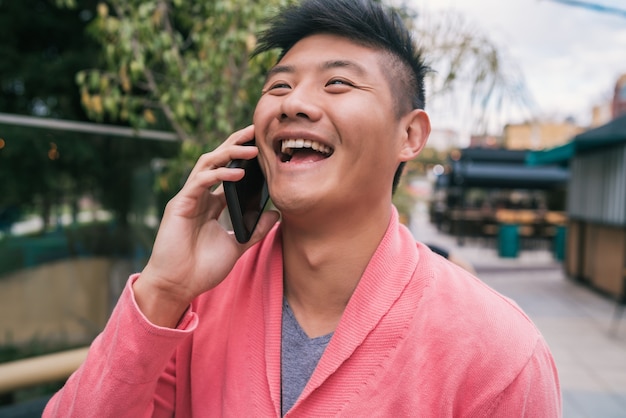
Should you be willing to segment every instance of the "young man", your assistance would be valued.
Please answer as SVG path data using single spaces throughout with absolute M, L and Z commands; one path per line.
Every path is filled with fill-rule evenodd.
M 485 286 L 478 279 L 417 243 L 400 223 L 390 199 L 402 165 L 419 154 L 430 132 L 429 120 L 423 109 L 423 77 L 426 70 L 401 20 L 375 2 L 351 0 L 306 0 L 300 5 L 283 11 L 260 40 L 259 53 L 277 47 L 284 51 L 277 65 L 270 70 L 254 116 L 253 125 L 233 134 L 220 147 L 200 158 L 181 191 L 168 203 L 150 260 L 141 274 L 132 276 L 105 330 L 94 342 L 86 362 L 50 402 L 44 416 L 179 417 L 360 416 L 501 416 L 556 417 L 560 415 L 560 394 L 554 362 L 540 333 L 515 304 Z M 224 167 L 231 159 L 252 159 L 257 153 L 274 203 L 281 213 L 265 212 L 249 244 L 241 245 L 217 221 L 226 204 L 222 191 L 210 191 L 222 181 L 237 181 L 244 172 Z M 257 148 L 241 145 L 255 137 Z

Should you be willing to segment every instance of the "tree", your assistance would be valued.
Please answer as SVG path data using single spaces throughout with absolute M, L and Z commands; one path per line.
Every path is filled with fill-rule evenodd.
M 98 55 L 97 43 L 81 35 L 94 12 L 97 0 L 86 0 L 81 2 L 81 7 L 74 9 L 58 9 L 52 0 L 22 0 L 18 2 L 8 1 L 0 2 L 0 84 L 0 109 L 4 112 L 38 116 L 63 117 L 74 120 L 88 120 L 81 106 L 79 93 L 75 87 L 73 75 L 86 66 L 95 65 Z
M 135 127 L 164 126 L 174 130 L 180 139 L 213 147 L 236 128 L 250 122 L 255 102 L 262 86 L 264 70 L 273 62 L 272 57 L 265 56 L 249 61 L 249 55 L 256 43 L 254 35 L 262 25 L 261 20 L 277 6 L 285 4 L 286 0 L 258 2 L 250 0 L 237 2 L 217 0 L 109 0 L 98 5 L 98 17 L 90 27 L 91 35 L 102 44 L 106 58 L 106 67 L 81 71 L 77 76 L 83 102 L 91 117 L 101 120 L 107 117 L 116 120 L 127 120 Z
M 98 16 L 89 31 L 102 46 L 107 60 L 103 67 L 81 71 L 77 76 L 84 105 L 92 118 L 127 121 L 135 127 L 157 126 L 175 131 L 181 140 L 188 140 L 191 156 L 199 153 L 198 144 L 204 149 L 211 149 L 236 128 L 249 123 L 262 81 L 263 73 L 276 57 L 266 54 L 248 62 L 249 53 L 255 45 L 254 33 L 263 27 L 263 18 L 293 0 L 273 0 L 264 2 L 216 0 L 108 0 L 98 5 Z M 522 78 L 506 60 L 501 49 L 457 15 L 450 13 L 417 15 L 404 4 L 396 7 L 413 26 L 416 37 L 435 72 L 428 78 L 430 98 L 452 97 L 454 102 L 464 95 L 479 110 L 475 118 L 477 126 L 486 125 L 489 118 L 500 114 L 505 106 L 528 107 L 530 102 Z
M 518 66 L 506 56 L 505 49 L 500 47 L 469 22 L 461 15 L 449 11 L 435 14 L 426 12 L 415 17 L 415 35 L 423 49 L 429 65 L 433 70 L 428 78 L 428 100 L 443 103 L 446 108 L 468 106 L 471 110 L 472 130 L 476 133 L 484 134 L 493 126 L 500 127 L 513 112 L 530 114 L 530 110 L 534 105 Z
M 255 35 L 263 26 L 263 18 L 274 13 L 276 8 L 289 3 L 294 0 L 243 1 L 211 0 L 109 0 L 99 3 L 97 17 L 89 28 L 90 35 L 101 45 L 105 57 L 104 66 L 82 70 L 75 76 L 80 88 L 82 102 L 88 113 L 95 120 L 121 121 L 137 128 L 149 127 L 174 131 L 182 142 L 182 150 L 178 158 L 169 161 L 158 182 L 160 188 L 170 195 L 180 187 L 182 181 L 200 154 L 213 148 L 234 130 L 250 123 L 256 101 L 260 93 L 266 71 L 274 62 L 276 56 L 265 54 L 250 61 L 249 56 L 256 43 Z
M 80 87 L 82 102 L 91 117 L 97 120 L 125 121 L 138 128 L 151 126 L 174 131 L 183 143 L 180 157 L 169 162 L 168 169 L 159 181 L 160 187 L 170 194 L 179 188 L 182 181 L 201 152 L 212 149 L 234 130 L 249 123 L 262 85 L 265 71 L 274 63 L 276 55 L 264 54 L 249 61 L 249 54 L 257 43 L 254 34 L 263 28 L 263 18 L 274 13 L 277 8 L 296 0 L 272 0 L 261 2 L 253 0 L 106 0 L 98 4 L 97 18 L 90 26 L 90 33 L 105 52 L 105 65 L 79 72 L 76 78 Z M 527 100 L 522 80 L 512 75 L 499 49 L 487 38 L 463 22 L 462 18 L 449 14 L 426 19 L 411 13 L 410 7 L 396 6 L 410 23 L 430 65 L 436 70 L 429 79 L 428 98 L 457 97 L 469 88 L 467 96 L 472 104 L 478 105 L 477 125 L 486 124 L 488 117 L 499 113 L 508 100 L 525 104 Z
M 118 222 L 123 224 L 132 192 L 128 190 L 133 174 L 128 168 L 130 158 L 135 167 L 146 163 L 155 157 L 172 157 L 179 148 L 179 144 L 148 144 L 144 141 L 122 140 L 102 135 L 89 137 L 75 133 L 26 127 L 0 126 L 0 213 L 17 207 L 21 213 L 36 211 L 42 218 L 46 229 L 55 205 L 65 203 L 77 208 L 77 200 L 86 194 L 96 197 L 117 215 Z M 87 25 L 95 17 L 98 0 L 85 0 L 73 5 L 72 0 L 22 0 L 18 1 L 0 1 L 0 74 L 0 112 L 81 121 L 89 120 L 81 101 L 80 93 L 75 82 L 75 75 L 81 70 L 99 65 L 100 45 L 84 35 Z M 63 7 L 56 6 L 61 1 Z
M 95 11 L 96 0 L 84 0 L 79 9 L 58 9 L 52 0 L 25 0 L 18 2 L 0 2 L 0 66 L 0 112 L 5 112 L 32 116 L 53 117 L 87 121 L 87 116 L 80 103 L 80 97 L 73 80 L 73 74 L 86 66 L 94 64 L 97 58 L 97 44 L 77 34 L 83 32 L 89 18 Z M 38 206 L 44 220 L 48 220 L 52 202 L 71 191 L 88 187 L 81 179 L 90 179 L 89 165 L 85 165 L 76 183 L 70 184 L 67 174 L 68 163 L 74 156 L 90 154 L 84 143 L 78 142 L 70 147 L 62 147 L 63 159 L 59 160 L 58 146 L 68 144 L 68 138 L 58 138 L 48 132 L 26 130 L 13 127 L 3 127 L 0 133 L 3 143 L 0 155 L 0 207 L 21 207 L 22 212 L 27 207 Z

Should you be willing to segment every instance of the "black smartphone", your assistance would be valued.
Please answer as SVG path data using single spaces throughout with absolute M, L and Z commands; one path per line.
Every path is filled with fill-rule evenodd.
M 224 191 L 229 213 L 236 239 L 239 243 L 244 243 L 248 242 L 269 199 L 269 193 L 267 184 L 257 158 L 249 159 L 251 160 L 240 159 L 231 161 L 226 167 L 243 168 L 245 172 L 244 177 L 240 180 L 236 182 L 223 181 Z M 254 140 L 244 144 L 247 145 L 254 145 Z

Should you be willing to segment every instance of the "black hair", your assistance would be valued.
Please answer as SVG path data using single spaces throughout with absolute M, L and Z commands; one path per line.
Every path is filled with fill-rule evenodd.
M 385 71 L 392 93 L 396 99 L 396 113 L 399 117 L 404 113 L 413 109 L 425 109 L 424 76 L 430 70 L 424 63 L 420 50 L 416 48 L 410 32 L 397 12 L 373 0 L 303 0 L 300 4 L 288 6 L 270 20 L 268 29 L 260 34 L 257 46 L 253 52 L 253 56 L 275 49 L 280 51 L 280 59 L 298 42 L 308 36 L 321 33 L 327 33 L 347 38 L 354 42 L 386 52 L 384 64 L 389 71 Z M 401 163 L 394 175 L 393 190 L 395 190 L 400 179 L 405 163 Z

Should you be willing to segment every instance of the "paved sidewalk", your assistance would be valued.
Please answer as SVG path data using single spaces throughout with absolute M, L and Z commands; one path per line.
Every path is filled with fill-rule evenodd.
M 615 301 L 567 278 L 564 274 L 561 264 L 553 259 L 552 254 L 546 250 L 521 251 L 519 257 L 514 259 L 499 258 L 495 248 L 489 248 L 479 241 L 466 243 L 458 247 L 456 239 L 439 233 L 428 221 L 424 212 L 417 214 L 411 228 L 417 240 L 443 246 L 472 263 L 481 279 L 501 293 L 515 300 L 537 325 L 549 344 L 558 368 L 562 387 L 564 418 L 626 418 L 626 312 L 614 328 Z

